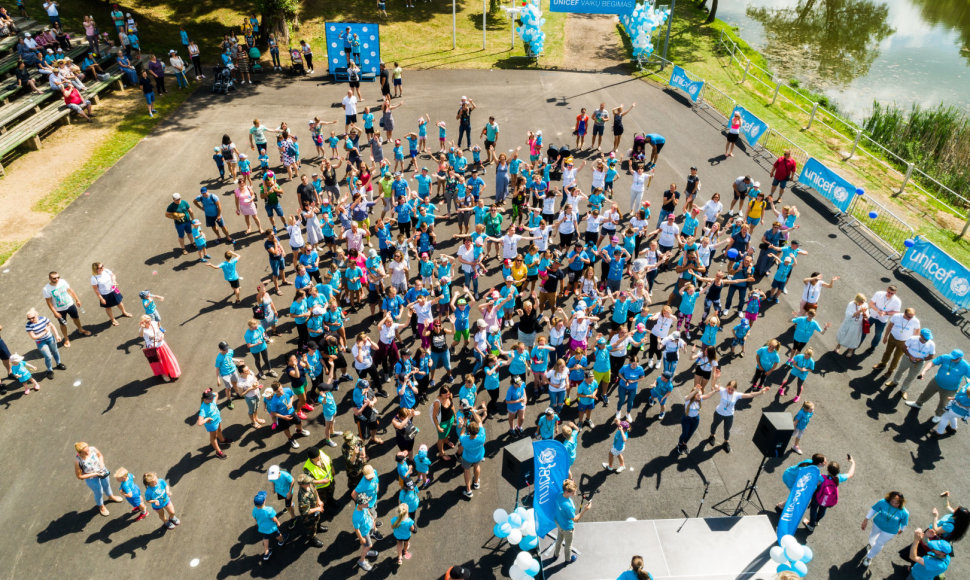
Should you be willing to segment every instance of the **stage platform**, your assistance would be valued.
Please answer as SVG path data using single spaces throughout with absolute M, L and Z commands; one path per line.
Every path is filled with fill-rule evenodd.
M 628 567 L 632 556 L 638 554 L 644 558 L 646 568 L 656 580 L 666 579 L 691 578 L 710 580 L 768 580 L 774 578 L 777 565 L 769 559 L 769 551 L 776 541 L 775 531 L 766 515 L 755 516 L 604 522 L 581 522 L 576 524 L 573 550 L 580 556 L 574 564 L 564 565 L 562 555 L 556 563 L 547 561 L 552 555 L 555 531 L 541 540 L 542 556 L 546 566 L 546 577 L 558 580 L 613 580 Z

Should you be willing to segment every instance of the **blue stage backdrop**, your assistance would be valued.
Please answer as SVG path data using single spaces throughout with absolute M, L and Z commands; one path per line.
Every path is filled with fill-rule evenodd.
M 595 14 L 628 14 L 633 11 L 636 5 L 636 0 L 550 0 L 550 11 L 555 12 L 565 12 Z
M 362 73 L 378 74 L 381 60 L 380 53 L 380 46 L 379 25 L 374 23 L 328 22 L 326 26 L 327 60 L 329 74 L 333 75 L 337 68 L 346 68 L 347 64 L 344 48 L 344 41 L 342 37 L 349 26 L 351 35 L 356 33 L 360 43 L 360 60 L 358 64 Z

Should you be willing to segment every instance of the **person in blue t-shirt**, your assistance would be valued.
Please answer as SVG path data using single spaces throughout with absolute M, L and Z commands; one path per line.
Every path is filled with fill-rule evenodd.
M 222 271 L 225 279 L 229 284 L 232 290 L 232 295 L 235 296 L 235 304 L 239 304 L 241 300 L 240 295 L 240 278 L 237 272 L 237 266 L 240 256 L 234 252 L 230 251 L 226 251 L 224 255 L 225 261 L 218 265 L 207 263 L 208 267 Z
M 626 469 L 623 454 L 628 437 L 628 433 L 630 428 L 630 422 L 621 420 L 617 417 L 612 420 L 617 429 L 614 435 L 611 448 L 608 454 L 608 461 L 602 464 L 605 469 L 619 473 Z M 618 467 L 614 470 L 613 465 L 614 457 L 618 462 Z
M 142 501 L 142 493 L 134 479 L 134 475 L 129 473 L 124 467 L 120 467 L 114 475 L 119 484 L 121 493 L 132 507 L 132 512 L 140 512 L 135 521 L 140 521 L 148 516 L 148 511 L 146 502 Z
M 631 569 L 623 572 L 616 580 L 654 580 L 652 575 L 648 572 L 644 570 L 644 561 L 642 556 L 636 555 L 631 558 Z
M 962 384 L 970 378 L 970 364 L 966 361 L 962 350 L 954 349 L 948 354 L 943 354 L 930 361 L 925 362 L 918 377 L 920 378 L 933 366 L 939 367 L 935 377 L 929 381 L 923 392 L 916 401 L 907 401 L 907 405 L 918 409 L 933 397 L 939 394 L 939 398 L 933 422 L 939 423 L 950 398 L 956 395 Z
M 804 454 L 799 446 L 800 441 L 810 421 L 814 414 L 815 406 L 813 402 L 809 401 L 805 401 L 802 406 L 793 419 L 794 426 L 793 437 L 793 443 L 792 450 L 799 454 Z
M 577 561 L 577 555 L 571 552 L 575 525 L 591 507 L 591 501 L 587 501 L 578 512 L 572 498 L 576 496 L 578 489 L 577 484 L 571 479 L 566 479 L 562 485 L 563 493 L 557 502 L 555 518 L 558 529 L 553 557 L 553 561 L 557 560 L 564 543 L 566 563 L 571 563 Z
M 145 487 L 145 492 L 144 497 L 147 502 L 159 516 L 163 523 L 167 529 L 173 529 L 180 524 L 180 520 L 175 516 L 175 509 L 171 497 L 170 487 L 164 479 L 160 479 L 155 472 L 149 472 L 143 475 L 143 484 Z
M 378 552 L 373 549 L 374 540 L 371 536 L 376 533 L 374 530 L 374 520 L 368 507 L 368 505 L 373 499 L 365 494 L 356 494 L 352 497 L 355 503 L 355 509 L 352 515 L 352 523 L 357 539 L 361 546 L 360 558 L 357 563 L 359 567 L 366 571 L 372 570 L 372 565 L 368 562 L 367 558 L 377 558 Z
M 874 524 L 869 534 L 869 550 L 863 560 L 862 565 L 867 568 L 873 559 L 882 549 L 885 544 L 896 536 L 901 534 L 909 522 L 909 511 L 904 507 L 905 499 L 902 493 L 897 491 L 890 491 L 884 498 L 876 502 L 869 510 L 861 525 L 862 530 L 866 530 L 867 525 L 871 519 Z
M 219 459 L 225 459 L 228 455 L 222 451 L 220 444 L 227 446 L 232 442 L 223 436 L 221 424 L 221 413 L 216 402 L 216 391 L 207 388 L 202 395 L 200 409 L 198 414 L 197 425 L 204 427 L 209 436 L 210 444 L 215 451 L 216 455 Z
M 783 380 L 779 389 L 779 396 L 784 396 L 787 384 L 791 381 L 797 381 L 798 391 L 792 402 L 798 402 L 802 394 L 804 382 L 810 372 L 814 370 L 815 366 L 815 362 L 813 358 L 813 349 L 809 348 L 803 353 L 798 354 L 789 360 L 788 369 L 788 375 Z
M 631 415 L 637 393 L 638 381 L 645 375 L 645 371 L 636 360 L 629 360 L 619 371 L 619 384 L 616 417 L 618 420 L 621 415 L 621 410 L 625 402 L 627 407 L 626 418 L 627 422 L 632 422 Z
M 805 316 L 797 316 L 797 312 L 792 312 L 793 317 L 791 321 L 794 325 L 793 342 L 793 346 L 788 352 L 789 359 L 786 364 L 791 364 L 793 356 L 801 352 L 805 347 L 815 332 L 819 332 L 823 335 L 832 324 L 828 322 L 821 326 L 815 319 L 816 310 L 810 307 L 806 312 Z
M 409 505 L 402 503 L 397 508 L 397 513 L 391 520 L 391 525 L 393 534 L 397 542 L 397 565 L 401 566 L 404 558 L 410 559 L 411 555 L 408 549 L 410 545 L 410 539 L 412 534 L 416 529 L 414 520 L 409 515 Z
M 471 498 L 474 494 L 473 489 L 480 488 L 481 463 L 484 458 L 485 451 L 484 447 L 487 440 L 485 429 L 482 424 L 483 418 L 475 408 L 470 408 L 467 412 L 471 414 L 472 419 L 468 423 L 464 433 L 460 436 L 457 454 L 461 457 L 462 466 L 464 473 L 465 488 L 463 495 L 467 498 Z
M 756 367 L 752 382 L 751 388 L 763 388 L 768 376 L 777 366 L 780 361 L 780 356 L 778 352 L 781 343 L 776 339 L 772 339 L 756 351 Z
M 272 553 L 270 546 L 270 540 L 277 539 L 277 546 L 283 546 L 288 536 L 283 535 L 279 528 L 280 524 L 276 516 L 276 512 L 274 508 L 265 505 L 267 494 L 265 491 L 259 491 L 254 497 L 254 507 L 251 514 L 257 525 L 257 530 L 263 539 L 264 552 L 262 556 L 263 560 L 268 560 Z
M 913 563 L 909 576 L 909 580 L 933 580 L 944 574 L 949 567 L 951 561 L 952 547 L 949 542 L 939 540 L 923 557 L 919 556 L 919 548 L 921 543 L 932 538 L 936 538 L 935 529 L 931 528 L 925 532 L 917 528 L 914 534 L 914 539 L 909 552 L 910 559 Z

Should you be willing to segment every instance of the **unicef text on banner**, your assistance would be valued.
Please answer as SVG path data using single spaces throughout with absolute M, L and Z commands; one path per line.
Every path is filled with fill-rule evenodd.
M 736 105 L 728 119 L 727 125 L 729 128 L 735 112 L 740 113 L 742 119 L 741 134 L 749 145 L 754 145 L 768 129 L 768 124 L 761 120 L 743 107 Z
M 803 166 L 798 182 L 817 191 L 821 195 L 827 199 L 841 212 L 846 212 L 852 200 L 852 196 L 856 189 L 852 184 L 831 170 L 814 158 L 809 158 Z
M 566 12 L 592 14 L 627 14 L 633 11 L 636 5 L 636 0 L 550 0 L 550 11 L 555 12 Z
M 700 96 L 703 87 L 706 82 L 702 80 L 698 81 L 691 80 L 684 69 L 675 65 L 673 68 L 669 82 L 669 85 L 680 89 L 686 93 L 692 102 L 697 102 Z
M 558 503 L 562 497 L 562 487 L 564 480 L 568 478 L 570 465 L 567 451 L 562 443 L 552 440 L 534 441 L 533 446 L 535 485 L 533 506 L 535 515 L 537 536 L 542 537 L 556 527 L 556 516 L 558 509 Z
M 798 527 L 805 511 L 808 507 L 822 477 L 820 469 L 814 465 L 809 465 L 799 470 L 783 509 L 777 528 L 777 536 L 778 540 L 787 535 L 793 535 Z
M 912 246 L 907 249 L 902 258 L 900 265 L 931 281 L 938 292 L 955 305 L 961 308 L 970 308 L 970 271 L 932 243 L 922 239 L 917 238 Z

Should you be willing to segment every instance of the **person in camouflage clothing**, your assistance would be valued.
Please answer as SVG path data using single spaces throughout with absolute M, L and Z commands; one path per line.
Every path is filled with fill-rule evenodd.
M 343 436 L 345 441 L 342 447 L 342 453 L 345 460 L 345 466 L 348 478 L 348 489 L 353 490 L 362 478 L 362 471 L 368 460 L 363 441 L 349 430 L 343 432 Z
M 318 531 L 327 532 L 327 526 L 321 525 L 320 520 L 324 506 L 313 484 L 313 478 L 306 474 L 301 474 L 297 479 L 299 486 L 297 497 L 299 515 L 297 523 L 297 528 L 308 542 L 315 547 L 320 548 L 324 545 L 316 535 Z

